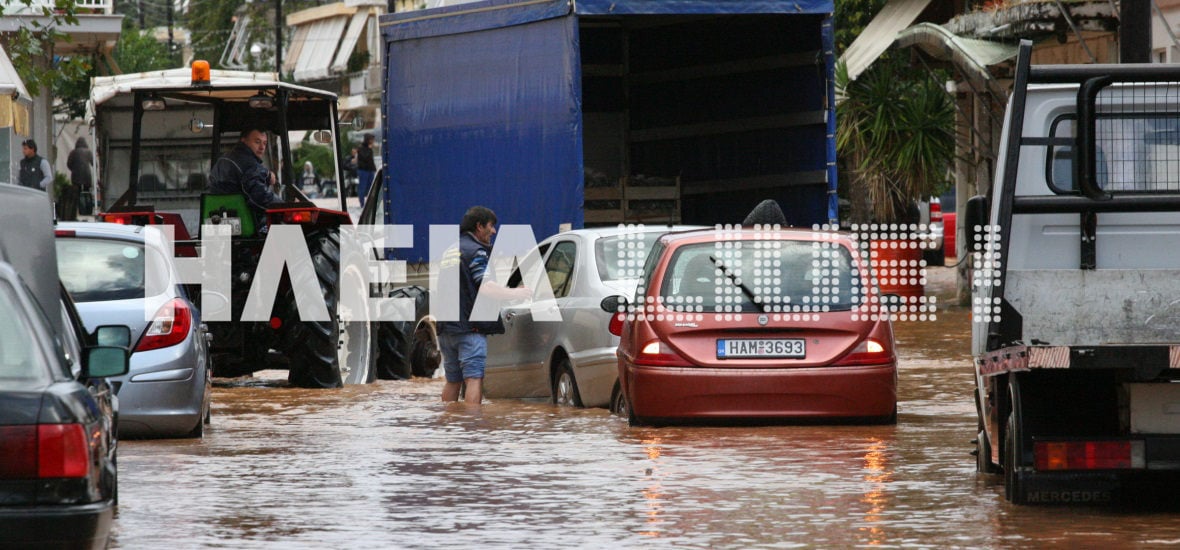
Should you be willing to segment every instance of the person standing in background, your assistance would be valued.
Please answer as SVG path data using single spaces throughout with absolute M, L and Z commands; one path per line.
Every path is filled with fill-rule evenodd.
M 22 141 L 23 158 L 19 161 L 20 169 L 18 182 L 21 186 L 48 191 L 53 178 L 52 170 L 47 160 L 37 154 L 37 143 L 32 139 Z
M 357 151 L 358 195 L 361 207 L 363 208 L 365 199 L 375 176 L 376 168 L 372 146 L 374 139 L 373 134 L 366 134 L 361 145 Z
M 76 142 L 75 147 L 69 154 L 67 160 L 67 167 L 70 172 L 70 178 L 71 184 L 65 193 L 65 197 L 61 198 L 62 205 L 63 220 L 76 220 L 78 211 L 78 200 L 82 193 L 90 191 L 92 179 L 92 169 L 94 158 L 85 138 L 80 136 Z

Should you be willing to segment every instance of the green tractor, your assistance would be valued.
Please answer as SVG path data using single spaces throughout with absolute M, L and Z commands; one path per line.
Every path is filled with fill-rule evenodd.
M 209 70 L 207 63 L 196 61 L 193 68 L 95 78 L 87 113 L 96 140 L 99 220 L 125 224 L 174 226 L 176 257 L 201 255 L 203 233 L 212 225 L 229 226 L 232 282 L 228 294 L 190 288 L 211 331 L 214 376 L 241 376 L 265 369 L 288 369 L 290 383 L 296 387 L 327 388 L 372 382 L 376 377 L 377 325 L 360 311 L 344 316 L 339 293 L 367 282 L 350 261 L 341 261 L 340 227 L 352 224 L 343 195 L 316 203 L 299 189 L 293 152 L 303 147 L 329 149 L 335 181 L 342 181 L 343 144 L 335 94 L 282 82 L 274 74 Z M 206 194 L 208 175 L 214 162 L 237 143 L 242 129 L 263 128 L 271 135 L 263 163 L 276 175 L 278 191 L 284 202 L 269 207 L 264 214 L 252 212 L 244 194 Z M 300 228 L 309 265 L 286 264 L 277 282 L 256 280 L 268 237 L 277 226 L 296 226 Z M 295 289 L 316 287 L 320 289 L 329 319 L 305 320 L 299 314 Z M 274 299 L 269 318 L 243 320 L 247 299 L 256 283 Z

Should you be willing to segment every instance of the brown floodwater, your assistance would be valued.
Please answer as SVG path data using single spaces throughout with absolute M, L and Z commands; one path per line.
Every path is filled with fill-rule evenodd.
M 975 429 L 967 311 L 947 305 L 943 296 L 937 322 L 895 324 L 900 360 L 899 416 L 897 426 L 775 426 L 635 428 L 604 410 L 568 410 L 537 402 L 494 401 L 477 408 L 439 402 L 440 380 L 387 381 L 330 391 L 293 389 L 272 381 L 218 385 L 214 390 L 214 423 L 202 440 L 122 441 L 120 448 L 120 499 L 111 548 L 410 548 L 451 544 L 508 547 L 844 548 L 849 547 L 1068 547 L 1097 548 L 1180 546 L 1180 510 L 1014 507 L 1005 502 L 999 479 L 977 475 L 971 453 Z

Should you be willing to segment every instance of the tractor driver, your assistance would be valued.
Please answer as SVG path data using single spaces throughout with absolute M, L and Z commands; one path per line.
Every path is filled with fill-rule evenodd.
M 275 182 L 275 175 L 262 162 L 267 147 L 268 139 L 265 129 L 249 128 L 242 131 L 239 142 L 227 153 L 221 156 L 215 163 L 210 173 L 207 188 L 208 193 L 240 193 L 246 196 L 250 207 L 259 219 L 263 217 L 268 206 L 283 201 L 270 188 Z

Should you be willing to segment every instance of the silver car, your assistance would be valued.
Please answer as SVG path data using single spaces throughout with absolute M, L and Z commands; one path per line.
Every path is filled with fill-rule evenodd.
M 180 285 L 170 283 L 176 268 L 169 255 L 147 240 L 145 227 L 103 223 L 59 223 L 56 228 L 56 246 L 61 281 L 73 297 L 80 315 L 88 330 L 104 325 L 127 325 L 131 330 L 130 371 L 123 376 L 110 378 L 120 402 L 119 437 L 201 437 L 210 419 L 211 401 L 211 373 L 206 332 L 197 309 Z M 145 296 L 148 286 L 165 290 L 159 295 Z M 148 317 L 146 307 L 155 307 L 155 313 Z M 149 285 L 146 277 L 162 278 Z
M 488 353 L 483 389 L 487 398 L 548 398 L 555 404 L 582 407 L 605 407 L 610 405 L 618 374 L 618 365 L 615 353 L 620 339 L 607 331 L 611 316 L 599 307 L 603 297 L 614 295 L 634 296 L 647 254 L 658 237 L 671 231 L 691 229 L 687 226 L 635 226 L 572 230 L 544 239 L 506 282 L 513 287 L 523 284 L 535 291 L 532 304 L 505 307 L 501 313 L 506 333 L 488 337 Z M 537 263 L 544 268 L 543 277 L 529 278 L 530 266 Z

